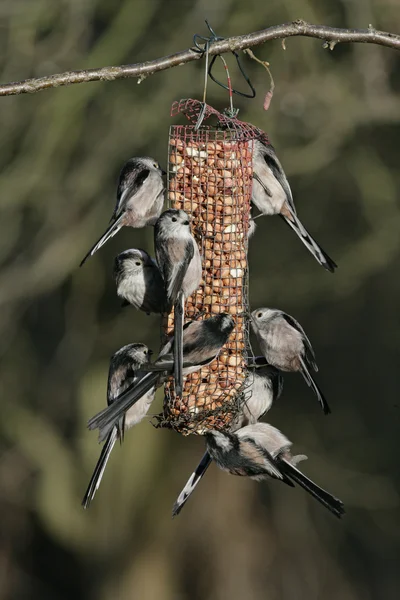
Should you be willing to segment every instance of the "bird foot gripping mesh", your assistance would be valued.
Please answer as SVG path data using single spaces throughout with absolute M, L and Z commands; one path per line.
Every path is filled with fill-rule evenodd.
M 232 315 L 235 321 L 235 329 L 216 360 L 199 371 L 185 377 L 182 397 L 175 396 L 173 380 L 166 383 L 163 415 L 159 419 L 159 426 L 172 428 L 185 435 L 192 433 L 200 434 L 209 429 L 227 429 L 245 401 L 251 375 L 247 372 L 247 358 L 249 351 L 248 260 L 247 256 L 252 182 L 252 140 L 258 138 L 268 142 L 264 133 L 252 125 L 227 116 L 196 100 L 183 100 L 172 105 L 171 116 L 183 112 L 193 124 L 171 126 L 169 137 L 168 189 L 169 207 L 183 209 L 191 218 L 192 231 L 200 250 L 203 268 L 201 285 L 185 304 L 185 320 L 204 318 L 224 312 Z M 216 126 L 197 126 L 200 114 L 203 121 L 216 116 Z M 173 314 L 164 323 L 164 335 L 173 331 Z

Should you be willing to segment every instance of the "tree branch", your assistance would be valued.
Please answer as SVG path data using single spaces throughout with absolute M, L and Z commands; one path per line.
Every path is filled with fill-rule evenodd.
M 235 50 L 240 50 L 259 45 L 267 41 L 296 36 L 312 37 L 323 40 L 328 43 L 328 47 L 332 49 L 338 43 L 369 43 L 381 45 L 394 49 L 400 49 L 400 35 L 393 34 L 376 30 L 371 26 L 367 29 L 344 29 L 325 26 L 313 25 L 301 20 L 275 26 L 256 32 L 240 36 L 236 36 L 217 41 L 210 45 L 209 54 L 214 55 L 226 53 Z M 143 63 L 67 72 L 50 76 L 10 83 L 0 84 L 0 96 L 5 96 L 26 93 L 33 93 L 47 89 L 79 83 L 95 81 L 109 81 L 127 78 L 138 78 L 138 83 L 154 73 L 185 64 L 201 58 L 202 54 L 190 48 L 181 52 Z

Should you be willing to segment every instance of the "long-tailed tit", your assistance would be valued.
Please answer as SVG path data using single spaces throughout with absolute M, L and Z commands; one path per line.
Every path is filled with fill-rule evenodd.
M 200 253 L 196 242 L 191 233 L 189 216 L 182 210 L 170 209 L 162 213 L 155 225 L 154 234 L 154 242 L 157 262 L 164 279 L 166 289 L 167 299 L 170 309 L 174 306 L 174 350 L 175 368 L 174 372 L 175 384 L 175 391 L 178 396 L 182 395 L 183 375 L 182 369 L 183 351 L 183 316 L 185 299 L 197 289 L 201 281 L 202 269 Z
M 254 424 L 264 415 L 269 411 L 274 401 L 280 397 L 283 389 L 283 378 L 277 369 L 269 365 L 262 367 L 248 373 L 248 386 L 245 385 L 245 396 L 240 413 L 234 420 L 231 426 L 231 431 L 233 432 L 240 428 L 249 424 Z M 174 505 L 172 513 L 174 517 L 180 512 L 197 485 L 205 474 L 212 460 L 208 450 L 203 456 L 200 462 L 188 480 L 178 497 Z
M 139 310 L 149 313 L 156 313 L 160 314 L 167 311 L 167 306 L 164 282 L 160 272 L 156 263 L 144 250 L 138 249 L 129 249 L 121 253 L 116 257 L 114 265 L 114 276 L 117 287 L 117 293 L 124 301 L 123 305 L 130 304 Z
M 308 385 L 312 388 L 326 415 L 331 412 L 329 406 L 320 389 L 310 373 L 311 369 L 318 370 L 313 349 L 309 340 L 300 324 L 294 318 L 280 310 L 267 308 L 255 309 L 251 314 L 251 323 L 253 330 L 257 337 L 261 351 L 268 363 L 280 370 L 290 372 L 300 372 Z
M 221 349 L 227 341 L 234 327 L 234 319 L 225 312 L 202 321 L 192 321 L 185 324 L 183 338 L 183 371 L 184 375 L 190 374 L 211 363 L 218 355 Z M 172 335 L 162 349 L 155 363 L 146 365 L 145 370 L 149 372 L 136 384 L 132 386 L 126 391 L 111 405 L 90 419 L 88 425 L 89 429 L 99 429 L 99 441 L 104 440 L 112 428 L 126 412 L 131 407 L 145 394 L 154 387 L 160 387 L 174 371 L 174 357 L 173 353 L 174 343 Z
M 130 344 L 123 347 L 112 356 L 110 363 L 107 392 L 107 402 L 109 406 L 126 390 L 138 381 L 143 374 L 140 369 L 149 362 L 151 351 L 143 344 Z M 89 506 L 99 486 L 112 450 L 117 440 L 123 441 L 125 431 L 141 421 L 147 413 L 154 398 L 155 388 L 153 387 L 132 407 L 121 417 L 111 430 L 107 437 L 82 502 L 85 509 Z
M 267 449 L 263 447 L 260 432 L 256 429 L 257 425 L 250 425 L 238 430 L 234 433 L 220 430 L 209 430 L 204 435 L 206 439 L 207 449 L 211 457 L 221 469 L 235 475 L 250 477 L 255 480 L 260 481 L 268 475 L 274 478 L 279 479 L 293 487 L 293 485 L 290 481 L 279 469 L 274 458 Z
M 345 513 L 343 504 L 340 500 L 318 486 L 297 469 L 296 464 L 307 457 L 303 455 L 292 456 L 290 452 L 291 442 L 277 429 L 266 423 L 249 425 L 233 433 L 212 430 L 206 434 L 208 451 L 220 468 L 234 475 L 247 476 L 255 480 L 259 481 L 270 477 L 280 479 L 293 486 L 293 482 L 298 484 L 339 518 Z M 271 459 L 274 466 L 278 471 L 278 477 L 271 467 Z
M 255 423 L 269 411 L 273 403 L 281 396 L 283 389 L 283 378 L 280 372 L 274 367 L 270 365 L 265 365 L 249 372 L 247 377 L 248 387 L 245 384 L 245 397 L 239 414 L 233 422 L 230 430 L 234 431 L 246 425 Z
M 306 230 L 298 218 L 291 191 L 287 178 L 272 146 L 264 143 L 259 140 L 254 140 L 253 157 L 253 176 L 252 203 L 265 215 L 272 215 L 279 214 L 295 232 L 303 243 L 315 258 L 326 270 L 333 272 L 337 266 Z
M 248 231 L 247 236 L 248 239 L 254 235 L 256 228 L 256 223 L 252 216 L 250 215 Z
M 139 157 L 129 159 L 122 169 L 119 178 L 117 193 L 117 202 L 109 226 L 106 231 L 86 255 L 80 264 L 81 267 L 88 258 L 98 250 L 124 226 L 139 228 L 150 225 L 154 225 L 162 210 L 164 201 L 164 193 L 165 189 L 162 177 L 165 173 L 154 159 L 150 157 Z
M 179 514 L 185 504 L 197 485 L 205 474 L 208 468 L 212 461 L 212 459 L 208 451 L 206 451 L 203 456 L 200 462 L 193 473 L 191 475 L 183 489 L 179 495 L 173 507 L 172 512 L 172 516 L 174 517 Z

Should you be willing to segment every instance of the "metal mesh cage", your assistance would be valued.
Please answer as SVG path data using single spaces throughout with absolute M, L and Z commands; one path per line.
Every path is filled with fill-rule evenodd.
M 252 140 L 264 133 L 248 124 L 224 116 L 206 105 L 204 120 L 215 114 L 217 118 L 217 127 L 171 126 L 169 138 L 168 186 L 169 206 L 185 210 L 192 219 L 192 232 L 198 244 L 202 258 L 203 273 L 200 288 L 186 301 L 185 319 L 207 318 L 211 315 L 226 312 L 235 318 L 235 329 L 216 360 L 206 367 L 185 377 L 182 398 L 176 397 L 172 380 L 165 385 L 164 410 L 160 425 L 170 427 L 184 434 L 195 433 L 200 434 L 211 428 L 228 428 L 240 409 L 241 403 L 246 401 L 246 391 L 252 377 L 246 368 L 249 349 L 248 328 L 248 263 L 247 256 L 252 180 Z M 182 110 L 191 121 L 197 120 L 205 105 L 193 99 L 173 104 L 172 115 Z M 171 333 L 173 326 L 173 313 L 164 324 L 164 333 Z

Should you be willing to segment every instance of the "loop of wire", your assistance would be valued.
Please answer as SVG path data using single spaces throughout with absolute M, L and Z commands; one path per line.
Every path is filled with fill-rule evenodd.
M 252 93 L 247 93 L 237 90 L 232 87 L 230 75 L 225 59 L 220 55 L 215 55 L 209 64 L 209 49 L 211 44 L 226 39 L 217 35 L 206 19 L 205 21 L 211 35 L 207 37 L 197 34 L 193 35 L 194 51 L 204 54 L 206 59 L 204 88 L 203 95 L 203 107 L 199 115 L 195 128 L 197 131 L 203 121 L 206 109 L 207 76 L 218 85 L 229 92 L 230 107 L 224 111 L 226 115 L 232 118 L 236 117 L 239 111 L 233 107 L 233 94 L 248 98 L 254 98 L 256 95 L 256 91 L 245 71 L 241 63 L 239 55 L 236 51 L 232 51 L 240 71 Z M 220 81 L 213 75 L 212 71 L 215 61 L 219 57 L 222 62 L 227 75 L 227 85 Z M 200 40 L 204 43 L 201 45 Z

